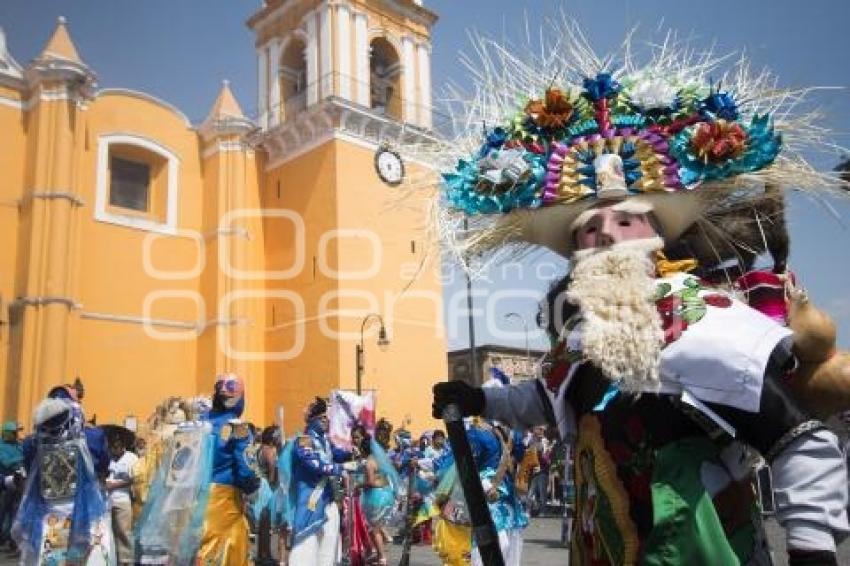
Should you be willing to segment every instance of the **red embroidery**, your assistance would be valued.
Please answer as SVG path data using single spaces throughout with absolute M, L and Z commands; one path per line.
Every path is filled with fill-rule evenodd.
M 683 282 L 684 287 L 672 293 L 672 287 L 668 282 L 660 283 L 656 290 L 656 306 L 661 320 L 665 338 L 665 344 L 669 344 L 677 340 L 690 325 L 699 322 L 705 315 L 709 306 L 719 308 L 729 308 L 732 304 L 731 298 L 719 293 L 710 293 L 700 296 L 701 291 L 706 291 L 701 280 L 694 277 L 688 277 Z
M 561 360 L 553 364 L 545 378 L 546 386 L 552 393 L 557 393 L 560 387 L 568 375 L 571 365 L 569 361 Z

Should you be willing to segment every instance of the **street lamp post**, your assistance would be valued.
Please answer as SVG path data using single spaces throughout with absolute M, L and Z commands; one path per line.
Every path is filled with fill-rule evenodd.
M 365 368 L 364 332 L 367 324 L 372 319 L 377 318 L 380 324 L 378 336 L 377 344 L 383 351 L 389 344 L 389 343 L 383 318 L 378 313 L 369 313 L 362 319 L 360 333 L 360 342 L 356 346 L 356 392 L 358 396 L 361 395 L 362 376 Z
M 514 312 L 510 312 L 504 315 L 504 319 L 518 318 L 521 322 L 523 326 L 525 337 L 525 345 L 527 360 L 530 360 L 529 333 L 528 326 L 525 318 L 518 313 Z

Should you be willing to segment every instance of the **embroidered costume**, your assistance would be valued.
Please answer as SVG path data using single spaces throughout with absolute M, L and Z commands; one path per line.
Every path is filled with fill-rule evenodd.
M 571 260 L 569 275 L 552 286 L 542 313 L 553 347 L 540 366 L 537 379 L 498 389 L 477 390 L 457 381 L 435 386 L 435 415 L 449 402 L 523 429 L 546 423 L 557 426 L 564 440 L 576 437 L 574 457 L 576 509 L 570 564 L 742 564 L 768 561 L 753 484 L 754 463 L 761 458 L 772 468 L 777 519 L 785 526 L 791 563 L 835 563 L 835 539 L 847 535 L 847 473 L 836 437 L 812 416 L 848 407 L 850 385 L 837 368 L 848 368 L 847 353 L 834 354 L 834 326 L 801 308 L 793 276 L 785 272 L 787 246 L 780 192 L 788 186 L 814 191 L 840 188 L 841 180 L 815 171 L 800 155 L 804 143 L 817 140 L 821 132 L 809 117 L 793 117 L 789 103 L 801 94 L 779 90 L 767 75 L 752 76 L 743 59 L 722 84 L 713 82 L 719 59 L 677 50 L 672 39 L 656 49 L 643 69 L 626 49 L 621 68 L 612 68 L 610 58 L 595 57 L 576 27 L 559 28 L 559 54 L 528 63 L 489 40 L 480 39 L 483 79 L 462 123 L 485 123 L 485 133 L 454 140 L 445 155 L 468 151 L 443 177 L 447 204 L 477 220 L 461 242 L 457 217 L 447 213 L 442 227 L 460 258 L 500 246 L 540 245 Z M 750 273 L 758 252 L 769 251 L 774 259 L 773 272 Z M 779 282 L 780 298 L 764 296 L 764 281 Z M 758 216 L 767 209 L 776 212 L 770 219 Z M 777 224 L 769 230 L 757 229 L 767 221 Z
M 340 524 L 340 511 L 335 501 L 332 481 L 342 475 L 344 468 L 340 463 L 350 459 L 350 453 L 334 447 L 327 438 L 327 403 L 319 398 L 308 407 L 306 430 L 287 444 L 279 459 L 282 490 L 287 500 L 285 522 L 290 525 L 293 533 L 293 547 L 290 556 L 290 564 L 325 566 L 332 566 L 338 560 Z
M 238 419 L 244 409 L 244 386 L 240 378 L 232 374 L 224 374 L 216 380 L 212 408 L 202 421 L 186 421 L 178 425 L 148 493 L 148 497 L 137 527 L 137 543 L 143 564 L 183 564 L 195 562 L 204 565 L 227 566 L 248 564 L 248 525 L 243 513 L 244 497 L 254 493 L 260 484 L 255 472 L 249 465 L 250 455 L 246 453 L 252 442 L 250 428 Z
M 28 477 L 21 504 L 13 526 L 13 536 L 21 549 L 21 563 L 25 565 L 40 565 L 61 566 L 66 564 L 111 565 L 115 563 L 107 498 L 99 482 L 107 476 L 109 461 L 105 437 L 102 430 L 86 426 L 82 410 L 71 388 L 57 387 L 37 406 L 34 417 L 35 434 L 23 441 L 24 461 Z
M 522 550 L 522 532 L 528 525 L 528 517 L 516 490 L 515 475 L 517 464 L 523 460 L 525 449 L 520 436 L 495 423 L 488 423 L 478 419 L 473 419 L 467 423 L 466 432 L 477 468 L 492 519 L 497 532 L 505 566 L 520 566 Z M 451 471 L 445 474 L 436 491 L 432 514 L 438 518 L 437 522 L 435 548 L 447 564 L 463 564 L 470 560 L 473 565 L 482 565 L 482 560 L 472 536 L 468 514 L 451 453 L 447 453 L 434 460 L 424 460 L 424 467 L 439 470 L 451 466 Z M 505 386 L 508 381 L 507 376 L 495 368 L 491 373 L 492 377 L 484 384 L 483 389 L 497 389 Z

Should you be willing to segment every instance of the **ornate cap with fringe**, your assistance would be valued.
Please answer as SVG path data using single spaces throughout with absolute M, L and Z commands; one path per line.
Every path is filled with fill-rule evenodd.
M 667 241 L 672 242 L 697 221 L 738 203 L 762 199 L 768 187 L 819 191 L 835 189 L 843 184 L 837 176 L 816 171 L 801 155 L 802 150 L 828 148 L 814 112 L 800 113 L 799 106 L 810 89 L 782 90 L 769 72 L 752 73 L 743 56 L 724 68 L 731 58 L 696 52 L 669 34 L 661 44 L 651 47 L 647 63 L 637 64 L 630 37 L 618 56 L 597 57 L 575 23 L 565 19 L 553 25 L 540 50 L 528 49 L 528 58 L 517 54 L 517 50 L 482 36 L 475 39 L 476 60 L 466 59 L 474 84 L 474 95 L 456 92 L 450 101 L 460 136 L 443 146 L 443 200 L 452 211 L 481 219 L 462 239 L 458 214 L 443 215 L 440 224 L 455 252 L 480 252 L 510 244 L 538 244 L 569 258 L 573 250 L 572 232 L 582 212 L 602 202 L 620 202 L 620 207 L 654 214 Z

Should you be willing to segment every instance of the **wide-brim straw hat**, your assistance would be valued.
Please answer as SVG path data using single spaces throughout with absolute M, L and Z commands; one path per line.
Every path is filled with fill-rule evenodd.
M 833 146 L 824 138 L 827 132 L 816 111 L 800 112 L 801 102 L 811 89 L 781 89 L 769 71 L 753 73 L 743 56 L 724 69 L 730 59 L 677 42 L 673 33 L 649 49 L 646 62 L 637 62 L 638 47 L 626 41 L 621 53 L 608 57 L 595 54 L 574 22 L 562 21 L 540 35 L 541 47 L 522 50 L 482 36 L 474 37 L 474 57 L 467 58 L 474 90 L 451 93 L 453 118 L 458 134 L 432 153 L 442 178 L 440 200 L 444 212 L 435 216 L 445 240 L 460 259 L 498 248 L 542 246 L 568 258 L 574 250 L 573 232 L 588 210 L 608 203 L 628 212 L 651 212 L 666 243 L 673 243 L 698 221 L 710 221 L 721 232 L 724 224 L 712 211 L 733 209 L 724 203 L 756 202 L 770 190 L 801 189 L 815 195 L 847 187 L 835 173 L 816 171 L 803 157 Z M 474 217 L 471 230 L 457 220 L 459 216 Z

